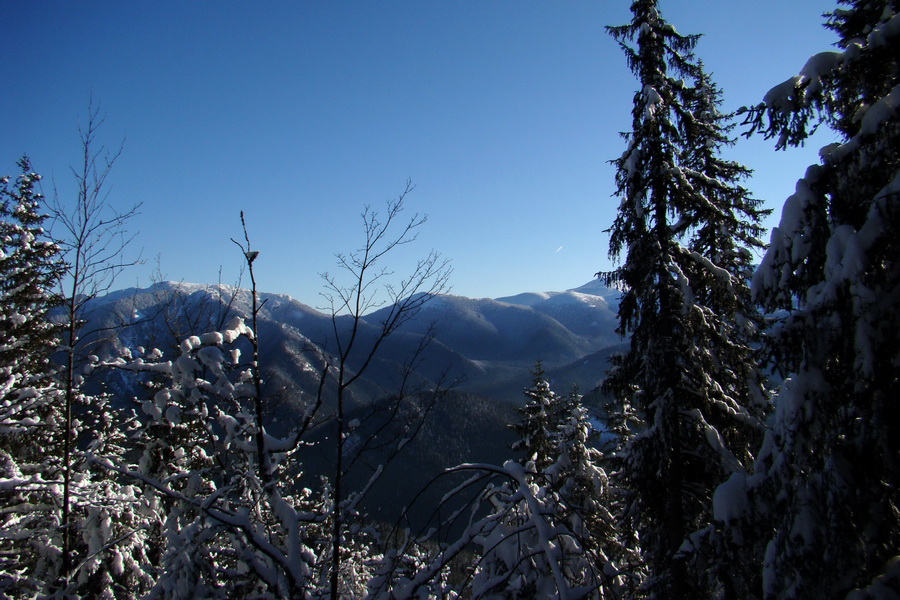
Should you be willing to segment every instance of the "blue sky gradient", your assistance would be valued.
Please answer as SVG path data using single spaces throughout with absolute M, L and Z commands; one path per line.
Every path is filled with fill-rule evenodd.
M 610 269 L 605 233 L 615 216 L 614 171 L 608 163 L 625 149 L 618 132 L 628 129 L 635 82 L 619 49 L 602 28 L 630 21 L 629 2 L 608 0 L 551 2 L 522 1 L 264 2 L 81 2 L 5 0 L 0 6 L 5 33 L 0 55 L 6 78 L 0 104 L 5 121 L 0 131 L 0 172 L 15 173 L 15 160 L 25 152 L 45 178 L 44 193 L 72 194 L 70 167 L 79 161 L 78 126 L 84 124 L 91 95 L 106 117 L 98 140 L 113 150 L 124 141 L 124 151 L 110 179 L 110 203 L 123 207 L 142 202 L 141 214 L 133 222 L 146 264 L 122 274 L 118 286 L 148 285 L 157 260 L 166 279 L 205 282 L 235 282 L 242 257 L 229 238 L 240 236 L 239 210 L 245 210 L 252 239 L 262 253 L 255 264 L 261 289 L 289 294 L 313 306 L 321 304 L 319 272 L 335 270 L 334 253 L 351 251 L 362 241 L 359 214 L 366 204 L 376 207 L 401 192 L 408 177 L 416 184 L 407 210 L 430 215 L 419 240 L 396 254 L 398 272 L 433 248 L 454 261 L 453 293 L 475 297 L 496 297 L 526 291 L 561 290 L 587 283 L 596 271 Z M 769 88 L 796 73 L 811 55 L 828 49 L 835 36 L 822 28 L 821 14 L 836 7 L 827 0 L 768 0 L 752 3 L 718 0 L 661 0 L 664 16 L 682 33 L 704 33 L 696 52 L 725 93 L 725 109 L 758 102 Z M 827 136 L 805 148 L 775 153 L 771 141 L 741 139 L 729 155 L 757 172 L 747 186 L 776 211 L 768 225 L 777 224 L 779 209 Z

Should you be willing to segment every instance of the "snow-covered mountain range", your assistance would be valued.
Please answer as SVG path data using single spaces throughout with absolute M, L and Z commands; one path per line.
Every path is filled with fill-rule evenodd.
M 495 299 L 475 299 L 451 295 L 438 295 L 425 304 L 420 312 L 384 343 L 375 362 L 355 390 L 354 400 L 364 403 L 391 392 L 407 359 L 431 330 L 434 336 L 415 373 L 426 387 L 441 377 L 456 379 L 460 390 L 508 400 L 518 400 L 536 362 L 540 361 L 556 386 L 564 392 L 576 386 L 585 393 L 593 389 L 605 374 L 605 359 L 597 360 L 622 342 L 615 333 L 617 292 L 595 280 L 577 288 L 559 292 L 531 292 Z M 104 354 L 155 348 L 171 352 L 184 337 L 214 330 L 234 314 L 250 318 L 250 293 L 229 286 L 162 282 L 148 288 L 120 290 L 95 301 L 88 329 L 111 328 L 115 337 L 107 336 Z M 330 316 L 282 294 L 260 293 L 262 303 L 258 325 L 263 367 L 269 380 L 288 396 L 309 394 L 316 390 L 322 355 L 336 353 L 335 327 Z M 367 315 L 360 332 L 362 347 L 374 340 L 388 307 Z M 336 318 L 338 332 L 350 327 L 349 317 Z M 122 322 L 130 325 L 115 330 Z M 351 368 L 358 368 L 351 357 Z
M 428 300 L 421 311 L 382 344 L 375 360 L 351 389 L 346 408 L 349 418 L 364 421 L 377 411 L 378 402 L 396 394 L 403 379 L 404 369 L 426 335 L 433 331 L 434 338 L 419 358 L 406 388 L 428 390 L 452 380 L 455 387 L 431 411 L 419 434 L 371 492 L 365 508 L 384 520 L 396 518 L 399 507 L 408 500 L 410 481 L 422 481 L 448 467 L 464 462 L 502 463 L 511 456 L 512 435 L 507 425 L 517 418 L 515 408 L 524 402 L 523 390 L 531 386 L 533 368 L 538 360 L 557 393 L 567 393 L 575 386 L 586 396 L 586 403 L 598 406 L 597 394 L 590 394 L 604 376 L 610 354 L 623 346 L 615 331 L 618 293 L 597 281 L 563 292 L 524 293 L 499 299 L 474 299 L 444 294 Z M 85 331 L 96 331 L 92 352 L 103 358 L 141 354 L 156 347 L 171 358 L 178 354 L 178 344 L 187 337 L 220 329 L 234 315 L 250 318 L 252 301 L 249 292 L 228 286 L 161 282 L 148 288 L 117 291 L 94 301 Z M 316 396 L 325 356 L 335 356 L 335 330 L 345 338 L 352 323 L 348 316 L 332 317 L 284 295 L 262 293 L 257 325 L 270 431 L 294 425 Z M 120 403 L 134 407 L 150 393 L 140 385 L 135 373 L 114 368 L 103 375 Z M 301 469 L 309 478 L 330 468 L 328 421 L 313 435 Z M 378 336 L 385 309 L 367 314 L 359 329 L 357 342 L 368 348 Z M 325 387 L 323 415 L 334 409 L 333 380 Z M 351 355 L 348 366 L 351 373 L 360 368 L 361 357 Z M 370 474 L 364 470 L 354 476 L 364 481 Z M 241 354 L 248 358 L 250 347 L 246 342 Z

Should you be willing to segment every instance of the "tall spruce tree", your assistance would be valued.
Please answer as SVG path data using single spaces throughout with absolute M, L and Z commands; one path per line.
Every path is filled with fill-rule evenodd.
M 648 596 L 662 598 L 711 597 L 727 586 L 720 568 L 701 557 L 697 535 L 693 547 L 683 542 L 713 522 L 712 495 L 717 485 L 733 473 L 746 470 L 759 439 L 766 396 L 760 379 L 753 367 L 751 343 L 759 336 L 759 318 L 751 305 L 747 279 L 751 260 L 747 248 L 758 247 L 760 205 L 739 184 L 747 169 L 720 158 L 721 148 L 729 143 L 727 121 L 719 112 L 720 96 L 692 54 L 699 36 L 682 35 L 662 18 L 656 0 L 638 0 L 632 3 L 632 23 L 607 29 L 623 49 L 641 88 L 634 96 L 633 130 L 625 136 L 628 148 L 615 163 L 619 213 L 611 229 L 610 257 L 626 256 L 620 268 L 605 275 L 608 282 L 623 289 L 619 310 L 620 334 L 631 334 L 630 350 L 615 360 L 605 386 L 613 396 L 609 424 L 620 440 L 616 455 L 618 484 L 629 491 L 623 526 L 637 530 L 649 572 L 643 590 Z
M 773 533 L 760 543 L 765 545 L 764 593 L 767 598 L 845 597 L 862 598 L 896 597 L 900 592 L 900 492 L 896 483 L 900 480 L 900 410 L 896 401 L 900 339 L 900 242 L 897 235 L 900 214 L 900 2 L 896 0 L 843 0 L 843 8 L 827 15 L 826 26 L 838 34 L 837 50 L 813 56 L 798 75 L 773 88 L 750 116 L 755 129 L 777 139 L 778 147 L 801 144 L 822 121 L 832 128 L 840 141 L 820 150 L 821 164 L 811 165 L 785 204 L 779 227 L 773 230 L 771 246 L 754 278 L 754 291 L 770 310 L 783 311 L 772 346 L 789 376 L 777 395 L 774 423 L 758 460 L 757 473 L 746 482 L 756 523 L 764 522 Z

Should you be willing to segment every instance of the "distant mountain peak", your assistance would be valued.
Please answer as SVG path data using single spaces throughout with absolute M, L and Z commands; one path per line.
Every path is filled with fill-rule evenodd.
M 595 278 L 579 287 L 568 290 L 567 291 L 590 295 L 599 296 L 604 298 L 617 300 L 622 291 L 607 285 L 599 278 Z

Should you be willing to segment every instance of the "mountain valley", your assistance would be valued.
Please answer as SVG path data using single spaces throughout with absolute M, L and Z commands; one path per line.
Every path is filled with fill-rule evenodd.
M 348 391 L 347 416 L 364 424 L 359 431 L 380 431 L 382 436 L 402 435 L 396 427 L 421 427 L 418 434 L 373 489 L 365 508 L 385 520 L 398 518 L 398 510 L 414 492 L 408 482 L 422 481 L 446 468 L 464 462 L 501 463 L 513 455 L 508 447 L 514 438 L 506 425 L 518 418 L 514 409 L 524 401 L 523 391 L 531 385 L 538 360 L 557 394 L 569 393 L 574 387 L 585 396 L 585 403 L 596 412 L 602 403 L 596 388 L 604 376 L 610 355 L 625 346 L 615 331 L 617 292 L 594 280 L 578 288 L 560 292 L 525 293 L 497 299 L 474 299 L 450 295 L 435 296 L 383 343 L 371 364 Z M 236 314 L 249 322 L 252 311 L 249 292 L 228 286 L 162 282 L 145 289 L 122 290 L 97 299 L 88 316 L 96 352 L 104 361 L 116 356 L 137 357 L 155 347 L 171 359 L 178 355 L 178 344 L 186 337 L 218 330 Z M 346 315 L 333 318 L 286 295 L 261 293 L 257 328 L 270 431 L 282 435 L 297 425 L 303 412 L 314 402 L 326 360 L 332 363 L 338 350 L 336 336 L 347 336 L 354 322 Z M 328 422 L 334 411 L 334 385 L 330 377 L 323 388 L 322 418 L 310 433 L 310 444 L 303 454 L 303 481 L 309 481 L 333 467 Z M 108 388 L 120 399 L 134 398 L 138 404 L 150 393 L 141 387 L 142 378 L 127 370 L 114 369 L 104 375 Z M 379 419 L 379 403 L 396 396 L 402 386 L 409 395 L 395 426 L 383 423 L 366 429 L 368 422 Z M 377 339 L 388 307 L 366 315 L 359 324 L 356 343 L 367 350 Z M 375 453 L 360 462 L 350 479 L 363 484 L 382 458 Z M 347 365 L 352 373 L 361 368 L 365 353 L 349 355 Z M 251 350 L 246 342 L 241 348 L 245 361 Z M 428 396 L 436 389 L 446 390 L 435 396 Z

